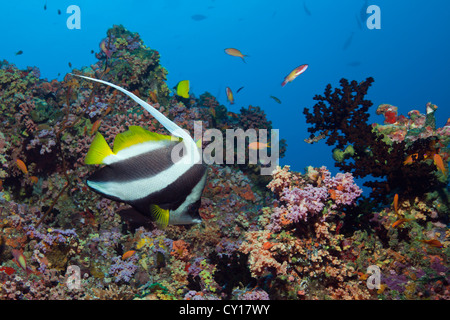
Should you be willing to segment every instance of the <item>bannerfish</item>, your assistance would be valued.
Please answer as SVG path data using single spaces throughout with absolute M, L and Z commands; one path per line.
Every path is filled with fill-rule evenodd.
M 159 121 L 172 135 L 165 135 L 154 133 L 137 126 L 130 126 L 128 131 L 118 134 L 114 140 L 113 150 L 111 150 L 103 136 L 97 132 L 85 158 L 85 164 L 102 164 L 106 165 L 87 178 L 87 185 L 96 192 L 109 199 L 131 205 L 132 209 L 124 210 L 128 219 L 141 222 L 152 220 L 161 228 L 171 225 L 200 223 L 201 219 L 198 210 L 201 203 L 201 197 L 206 181 L 207 167 L 201 163 L 201 157 L 198 146 L 189 134 L 149 104 L 127 90 L 108 82 L 84 76 L 76 76 L 108 85 L 126 94 L 143 107 Z
M 304 64 L 296 68 L 289 73 L 285 78 L 281 85 L 282 85 L 283 88 L 287 83 L 292 81 L 298 76 L 304 72 L 308 68 L 308 64 Z
M 246 64 L 244 57 L 248 56 L 243 54 L 242 54 L 240 50 L 233 48 L 227 48 L 226 50 L 225 48 L 225 53 L 231 56 L 240 57 Z

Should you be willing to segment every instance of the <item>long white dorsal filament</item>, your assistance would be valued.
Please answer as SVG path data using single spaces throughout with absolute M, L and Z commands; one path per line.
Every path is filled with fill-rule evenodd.
M 200 158 L 199 152 L 196 144 L 192 138 L 187 132 L 165 116 L 151 105 L 141 99 L 134 94 L 116 85 L 109 82 L 85 76 L 73 74 L 72 75 L 86 79 L 104 84 L 112 87 L 120 91 L 125 94 L 131 98 L 150 113 L 153 117 L 163 125 L 172 135 L 182 138 L 184 143 L 187 148 L 187 154 L 191 156 L 194 163 L 198 162 Z

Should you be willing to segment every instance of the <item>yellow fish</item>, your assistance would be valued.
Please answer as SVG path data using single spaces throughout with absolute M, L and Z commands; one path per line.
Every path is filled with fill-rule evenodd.
M 183 80 L 179 82 L 177 86 L 177 95 L 182 97 L 185 98 L 189 98 L 189 94 L 190 84 L 189 80 Z
M 249 56 L 247 55 L 242 54 L 240 50 L 233 48 L 227 48 L 226 50 L 225 48 L 225 53 L 229 54 L 228 55 L 242 58 L 242 59 L 246 64 L 244 57 Z
M 230 104 L 234 104 L 234 99 L 233 94 L 230 88 L 228 87 L 226 87 L 226 94 L 228 99 L 230 103 Z

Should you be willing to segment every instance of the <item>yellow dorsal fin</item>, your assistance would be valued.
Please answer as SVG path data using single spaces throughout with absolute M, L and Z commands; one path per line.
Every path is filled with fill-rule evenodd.
M 113 155 L 113 153 L 110 148 L 105 139 L 101 134 L 97 132 L 96 136 L 95 136 L 87 153 L 85 159 L 85 164 L 102 164 L 104 160 L 107 156 Z
M 152 204 L 154 205 L 150 205 L 150 212 L 153 219 L 155 221 L 159 228 L 163 229 L 168 226 L 169 220 L 169 210 L 160 208 L 158 205 Z
M 133 145 L 145 142 L 152 141 L 169 140 L 174 139 L 179 140 L 179 138 L 160 134 L 148 131 L 138 126 L 130 126 L 128 130 L 124 132 L 119 134 L 115 137 L 113 149 L 114 153 L 118 152 Z

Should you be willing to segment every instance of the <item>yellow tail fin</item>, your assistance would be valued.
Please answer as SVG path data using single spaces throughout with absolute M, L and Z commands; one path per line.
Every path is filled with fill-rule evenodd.
M 113 155 L 113 153 L 110 148 L 105 139 L 100 133 L 97 133 L 92 142 L 89 150 L 85 158 L 85 164 L 102 164 L 104 160 L 107 156 Z

